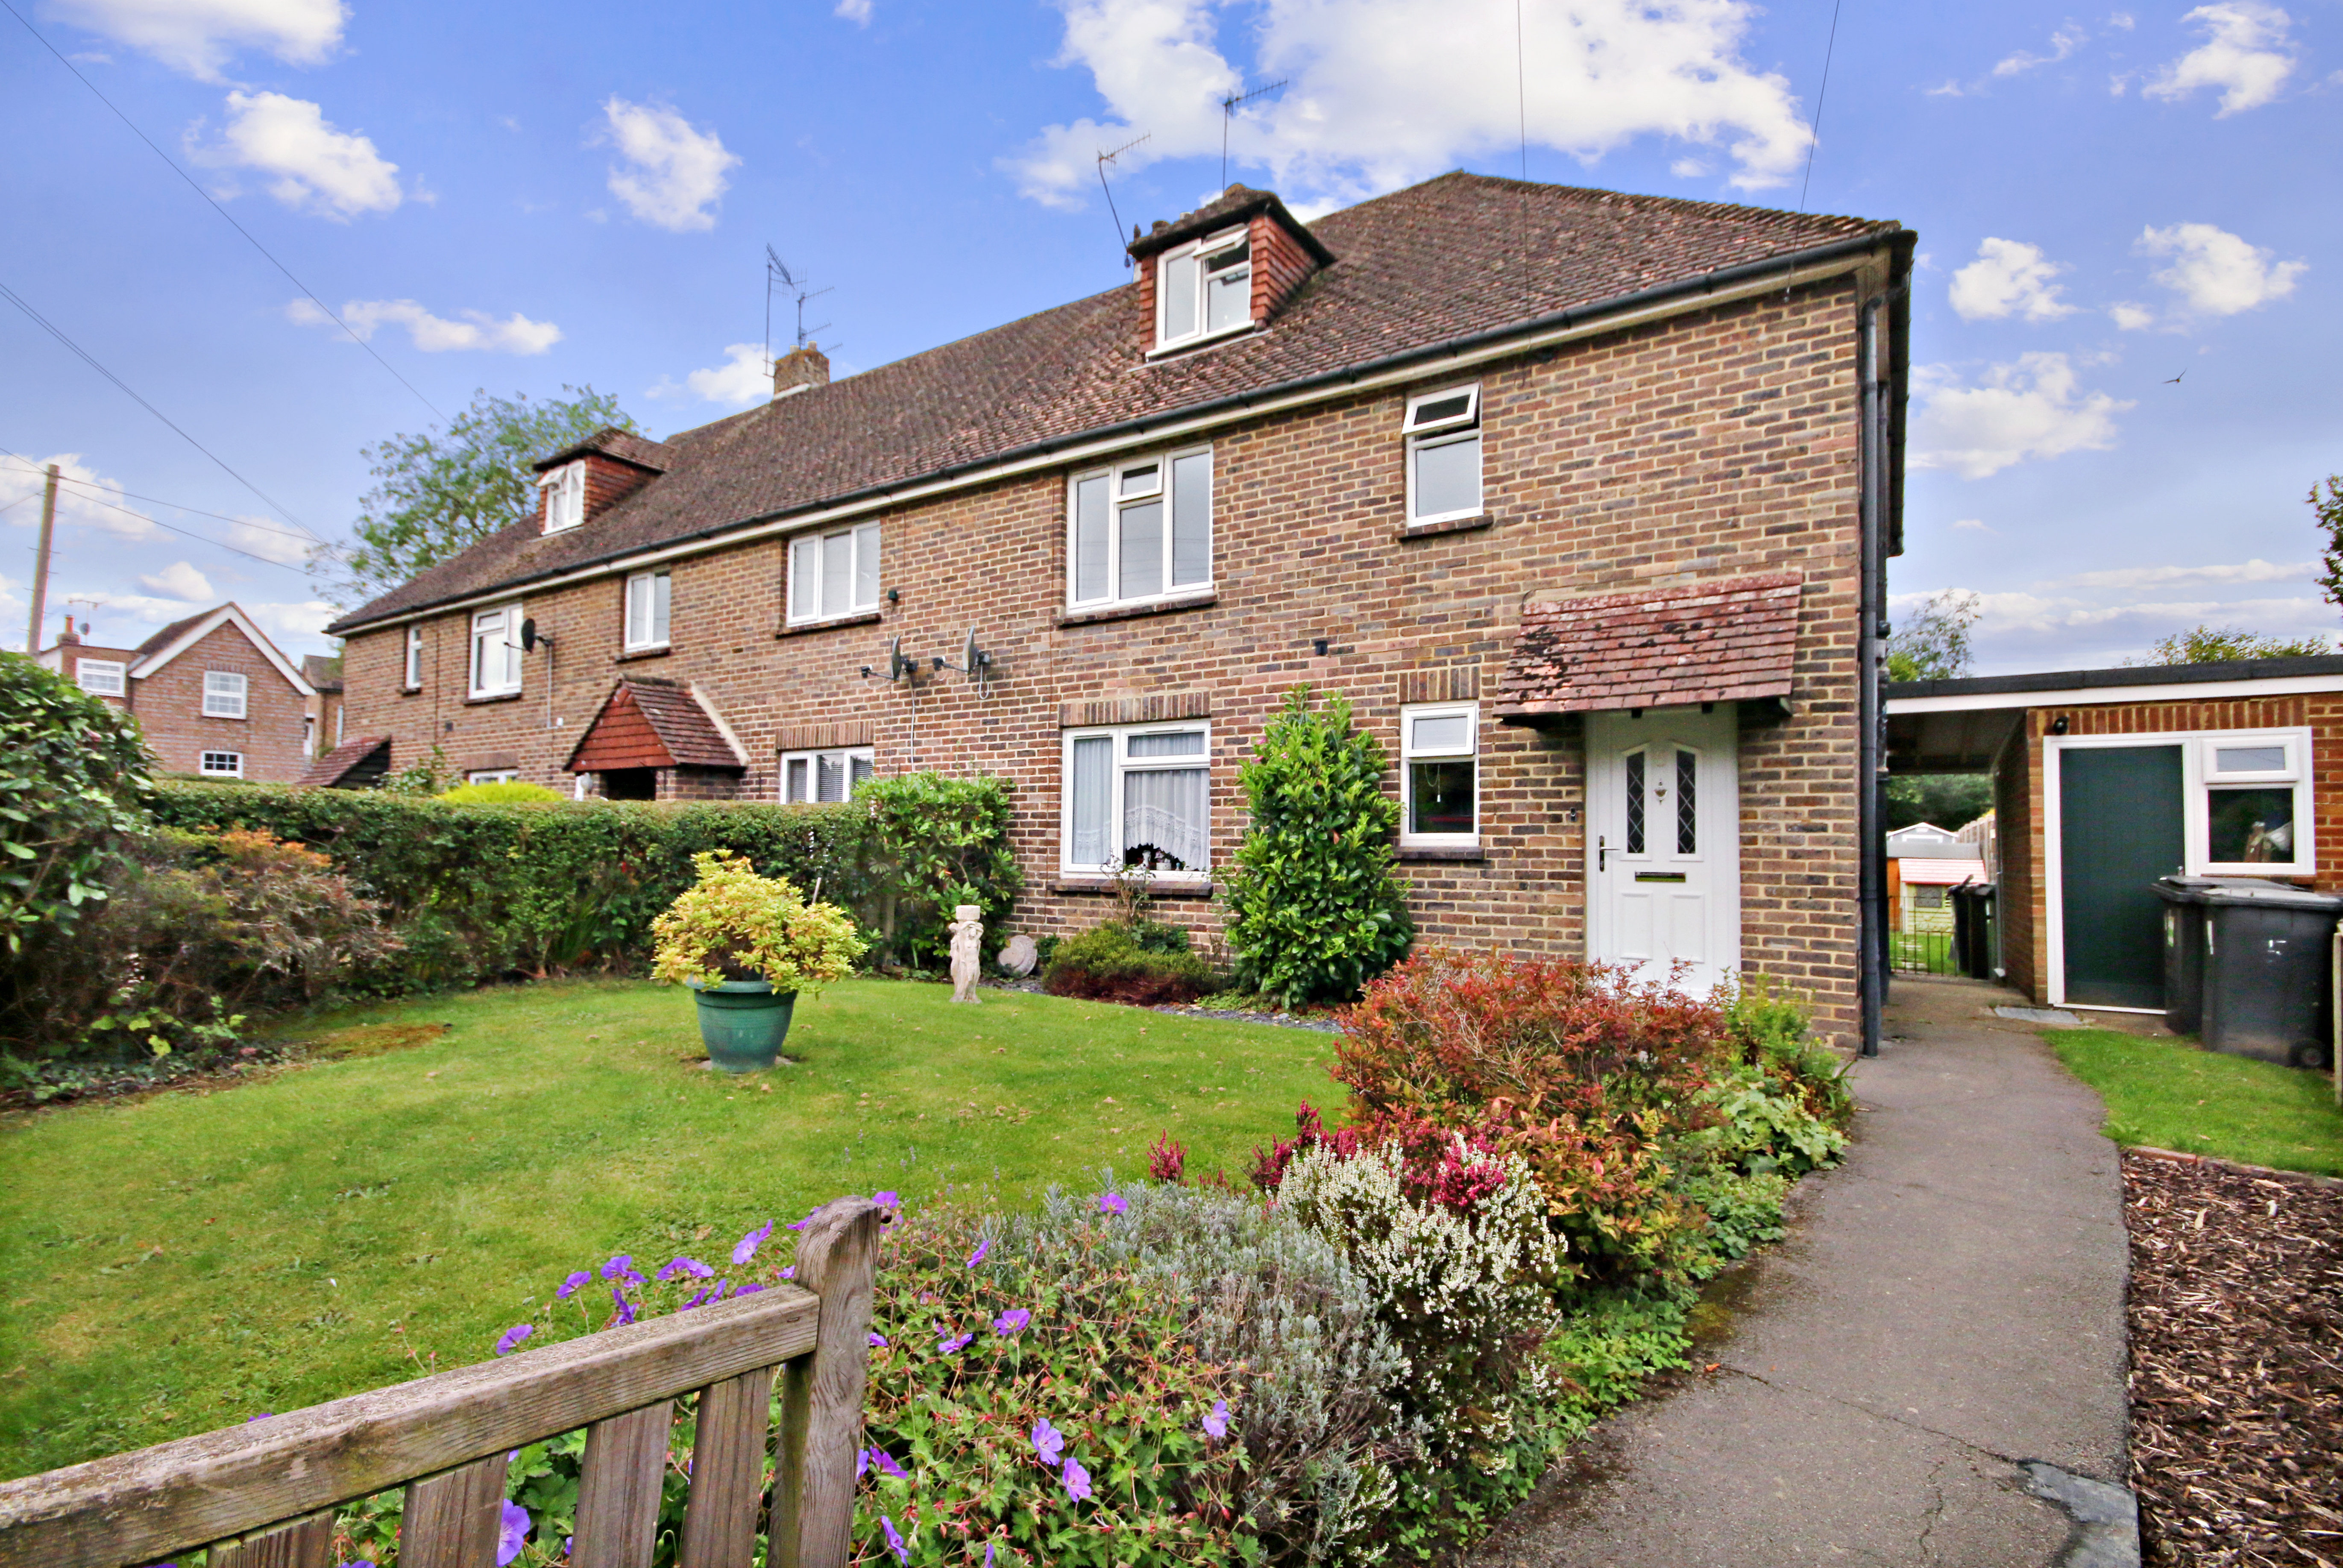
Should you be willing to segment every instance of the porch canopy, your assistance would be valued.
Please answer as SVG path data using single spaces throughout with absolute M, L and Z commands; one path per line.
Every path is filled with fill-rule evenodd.
M 1789 698 L 1803 578 L 1794 573 L 1716 580 L 1654 589 L 1527 602 L 1493 712 L 1501 722 L 1537 727 L 1578 713 Z
M 748 761 L 721 721 L 706 704 L 697 689 L 662 679 L 629 678 L 619 679 L 575 748 L 567 765 L 571 773 L 597 773 L 646 769 L 698 768 L 744 771 Z

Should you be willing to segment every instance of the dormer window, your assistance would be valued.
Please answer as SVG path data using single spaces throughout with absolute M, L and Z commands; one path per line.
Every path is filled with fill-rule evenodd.
M 1158 259 L 1158 347 L 1168 347 L 1202 340 L 1252 326 L 1252 260 L 1248 230 L 1240 227 L 1167 251 Z
M 578 527 L 584 519 L 585 499 L 585 463 L 581 460 L 565 465 L 547 477 L 543 482 L 546 493 L 546 517 L 543 531 L 548 534 Z
M 1406 447 L 1407 515 L 1410 524 L 1473 518 L 1483 512 L 1480 387 L 1475 385 L 1420 395 L 1408 401 L 1403 427 Z

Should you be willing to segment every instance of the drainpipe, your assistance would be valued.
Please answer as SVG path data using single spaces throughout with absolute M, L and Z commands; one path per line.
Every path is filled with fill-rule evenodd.
M 1880 317 L 1903 285 L 1866 301 L 1859 317 L 1861 601 L 1858 636 L 1859 716 L 1858 769 L 1859 903 L 1857 929 L 1862 1056 L 1877 1056 L 1887 982 L 1885 858 L 1883 834 L 1885 719 L 1882 687 L 1886 623 L 1886 570 L 1891 456 L 1888 346 Z

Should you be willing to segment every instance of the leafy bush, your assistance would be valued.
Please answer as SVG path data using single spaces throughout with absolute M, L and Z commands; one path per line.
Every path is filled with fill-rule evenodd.
M 105 875 L 117 861 L 128 837 L 145 827 L 150 762 L 135 719 L 24 655 L 0 654 L 0 930 L 12 954 L 22 954 L 27 941 L 68 937 L 88 904 L 106 899 Z
M 1054 995 L 1102 999 L 1141 1006 L 1188 1002 L 1214 990 L 1217 982 L 1209 963 L 1187 950 L 1187 933 L 1182 929 L 1146 922 L 1109 921 L 1056 943 L 1043 975 L 1043 989 Z
M 652 922 L 656 944 L 653 974 L 662 981 L 711 986 L 725 981 L 762 980 L 780 992 L 809 992 L 820 983 L 842 979 L 866 947 L 845 913 L 826 903 L 808 904 L 786 878 L 759 878 L 744 858 L 705 850 L 693 858 L 699 879 Z
M 1226 879 L 1228 932 L 1242 986 L 1273 995 L 1289 1009 L 1322 1000 L 1347 1000 L 1406 953 L 1414 933 L 1403 887 L 1392 872 L 1399 806 L 1384 790 L 1383 750 L 1373 736 L 1353 729 L 1349 703 L 1337 694 L 1321 709 L 1312 709 L 1309 687 L 1295 688 L 1240 774 L 1248 801 L 1249 829 Z
M 437 797 L 442 803 L 453 805 L 551 803 L 565 799 L 559 792 L 543 786 L 519 779 L 496 782 L 467 783 L 447 790 Z

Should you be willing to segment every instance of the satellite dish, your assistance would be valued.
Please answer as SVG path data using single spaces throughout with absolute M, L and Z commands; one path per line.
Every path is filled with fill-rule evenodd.
M 537 624 L 533 618 L 523 619 L 520 628 L 520 641 L 524 651 L 533 651 L 539 639 Z
M 905 657 L 900 650 L 901 637 L 898 636 L 889 642 L 889 678 L 890 682 L 909 675 L 915 667 L 914 661 Z

